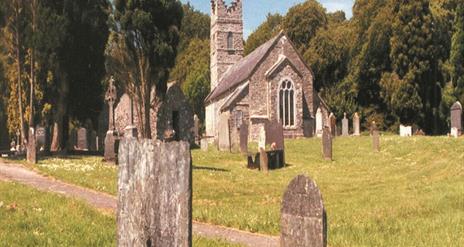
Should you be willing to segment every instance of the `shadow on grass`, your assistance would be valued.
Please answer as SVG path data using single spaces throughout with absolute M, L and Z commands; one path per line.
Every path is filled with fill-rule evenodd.
M 193 166 L 193 169 L 196 170 L 214 171 L 217 172 L 230 172 L 230 170 L 218 168 L 207 167 L 201 166 Z

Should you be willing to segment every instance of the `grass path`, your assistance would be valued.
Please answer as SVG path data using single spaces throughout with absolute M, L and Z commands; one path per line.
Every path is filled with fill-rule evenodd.
M 381 153 L 372 152 L 371 137 L 347 138 L 338 138 L 334 140 L 334 163 L 322 160 L 320 139 L 291 140 L 286 142 L 286 157 L 289 167 L 266 174 L 245 169 L 246 159 L 238 154 L 223 153 L 212 150 L 206 153 L 195 149 L 192 153 L 194 167 L 193 178 L 193 218 L 198 221 L 240 229 L 246 231 L 275 235 L 279 235 L 280 207 L 281 199 L 284 191 L 291 179 L 300 174 L 308 175 L 315 180 L 321 189 L 328 216 L 330 246 L 464 246 L 464 173 L 464 138 L 456 139 L 444 137 L 422 137 L 402 138 L 395 136 L 382 136 L 381 141 Z M 98 157 L 85 158 L 72 156 L 71 159 L 49 159 L 41 161 L 37 167 L 42 173 L 73 183 L 114 194 L 116 190 L 116 167 L 104 165 Z

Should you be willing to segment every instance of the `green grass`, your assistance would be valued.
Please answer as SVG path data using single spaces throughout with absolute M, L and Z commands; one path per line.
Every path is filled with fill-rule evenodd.
M 194 162 L 193 187 L 193 216 L 195 220 L 242 229 L 243 230 L 275 235 L 279 235 L 280 209 L 281 199 L 287 185 L 296 175 L 305 174 L 314 179 L 321 189 L 328 215 L 330 246 L 464 246 L 464 173 L 464 139 L 455 139 L 443 137 L 424 137 L 402 138 L 395 136 L 384 136 L 381 140 L 382 149 L 380 153 L 372 152 L 371 137 L 364 136 L 357 138 L 338 138 L 334 140 L 334 162 L 329 162 L 322 160 L 320 139 L 291 140 L 286 142 L 286 159 L 289 167 L 266 174 L 245 169 L 246 159 L 238 154 L 231 154 L 212 151 L 206 153 L 196 150 L 192 153 Z M 112 170 L 105 176 L 86 174 L 86 176 L 106 184 L 107 192 L 114 193 L 116 186 L 116 170 Z M 54 174 L 44 169 L 39 164 L 39 169 L 64 180 L 86 186 L 83 181 L 77 183 L 73 170 L 65 171 L 58 168 Z M 47 159 L 43 164 L 53 164 Z M 75 160 L 76 166 L 82 161 Z M 109 181 L 102 181 L 104 177 Z
M 0 182 L 0 246 L 6 246 L 11 247 L 18 246 L 81 246 L 85 247 L 90 246 L 116 246 L 116 224 L 114 216 L 105 215 L 88 206 L 84 203 L 57 195 L 38 191 L 25 186 L 12 183 Z M 204 247 L 237 247 L 240 245 L 233 245 L 217 240 L 211 240 L 195 236 L 193 239 L 193 246 Z

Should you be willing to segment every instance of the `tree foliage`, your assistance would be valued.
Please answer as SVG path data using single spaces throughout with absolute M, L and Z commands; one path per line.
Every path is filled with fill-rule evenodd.
M 279 33 L 282 27 L 282 23 L 283 17 L 279 14 L 268 14 L 265 22 L 260 25 L 248 38 L 245 44 L 244 51 L 245 55 L 249 54 L 261 45 Z

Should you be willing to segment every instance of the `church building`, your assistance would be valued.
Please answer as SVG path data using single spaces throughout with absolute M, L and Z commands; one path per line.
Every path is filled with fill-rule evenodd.
M 244 57 L 242 0 L 234 0 L 229 6 L 222 0 L 211 0 L 211 91 L 206 100 L 206 135 L 216 140 L 223 134 L 229 136 L 243 124 L 248 124 L 249 140 L 254 141 L 258 140 L 261 128 L 269 121 L 278 121 L 283 125 L 285 138 L 312 137 L 322 130 L 323 123 L 327 123 L 328 115 L 328 108 L 318 95 L 314 88 L 314 76 L 312 71 L 302 58 L 289 38 L 282 32 L 265 43 L 248 55 Z

